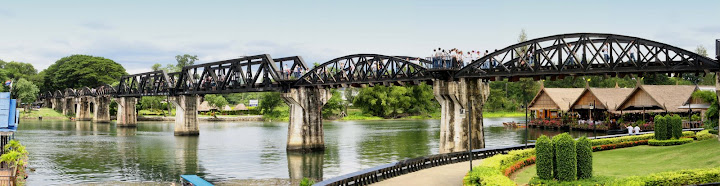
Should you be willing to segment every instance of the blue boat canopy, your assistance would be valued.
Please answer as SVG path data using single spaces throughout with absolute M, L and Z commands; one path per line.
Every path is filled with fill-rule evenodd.
M 201 178 L 196 175 L 181 175 L 180 177 L 186 181 L 196 186 L 213 186 L 212 184 Z

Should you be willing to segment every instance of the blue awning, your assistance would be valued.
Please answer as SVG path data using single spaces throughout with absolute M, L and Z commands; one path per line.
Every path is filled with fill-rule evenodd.
M 213 186 L 212 184 L 201 178 L 196 175 L 181 175 L 181 178 L 190 183 L 196 186 Z

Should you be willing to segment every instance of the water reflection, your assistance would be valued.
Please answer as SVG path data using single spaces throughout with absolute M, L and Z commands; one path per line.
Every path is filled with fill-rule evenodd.
M 97 124 L 86 121 L 24 121 L 16 135 L 27 147 L 30 154 L 30 167 L 37 170 L 30 173 L 29 185 L 123 182 L 175 182 L 181 174 L 197 174 L 212 182 L 221 182 L 244 179 L 298 179 L 305 177 L 324 179 L 400 160 L 438 153 L 439 121 L 435 120 L 413 121 L 333 121 L 324 123 L 326 151 L 307 154 L 286 152 L 287 122 L 217 122 L 200 124 L 201 135 L 194 137 L 176 137 L 173 132 L 174 122 L 139 122 L 136 128 L 116 128 L 114 124 Z M 524 129 L 512 129 L 503 127 L 502 122 L 522 120 L 520 118 L 494 118 L 485 120 L 486 147 L 493 147 L 520 144 L 525 140 Z M 529 129 L 529 139 L 536 139 L 540 134 L 555 135 L 563 131 Z M 572 132 L 574 137 L 587 133 Z

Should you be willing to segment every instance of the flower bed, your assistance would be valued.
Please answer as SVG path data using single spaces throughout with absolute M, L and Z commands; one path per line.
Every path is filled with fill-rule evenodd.
M 512 174 L 521 169 L 527 166 L 535 164 L 536 158 L 536 156 L 532 156 L 532 157 L 526 159 L 522 161 L 519 161 L 513 165 L 504 170 L 504 175 L 508 177 Z
M 623 142 L 616 144 L 610 144 L 595 146 L 592 147 L 593 152 L 607 150 L 615 149 L 620 148 L 631 147 L 641 145 L 647 145 L 649 140 L 638 140 L 640 141 L 635 141 Z
M 693 142 L 693 139 L 691 138 L 682 138 L 678 139 L 660 140 L 652 139 L 648 141 L 648 145 L 653 146 L 667 146 L 680 145 Z
M 524 162 L 527 159 L 535 156 L 535 149 L 528 149 L 511 151 L 507 154 L 500 154 L 484 159 L 480 165 L 472 169 L 463 179 L 463 185 L 503 185 L 514 186 L 515 182 L 503 174 L 505 170 L 516 164 L 520 161 Z

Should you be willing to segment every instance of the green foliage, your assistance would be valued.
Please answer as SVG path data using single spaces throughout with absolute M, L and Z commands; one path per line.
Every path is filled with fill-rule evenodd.
M 592 148 L 590 140 L 585 137 L 581 137 L 583 138 L 578 139 L 576 146 L 577 160 L 577 175 L 578 179 L 584 179 L 592 177 L 593 164 L 592 159 Z
M 18 81 L 13 84 L 12 94 L 23 103 L 34 103 L 37 98 L 38 92 L 39 94 L 39 89 L 36 85 L 29 81 L 21 77 Z
M 503 175 L 503 171 L 519 161 L 523 161 L 528 158 L 535 155 L 535 149 L 525 149 L 523 150 L 517 150 L 508 152 L 508 154 L 499 154 L 483 160 L 479 166 L 475 167 L 464 177 L 463 181 L 464 185 L 515 185 L 515 183 L 507 177 Z
M 315 182 L 315 181 L 310 179 L 306 177 L 304 177 L 301 181 L 299 185 L 302 186 L 311 186 L 316 183 Z
M 608 185 L 641 185 L 664 186 L 687 185 L 691 185 L 709 183 L 713 183 L 720 182 L 720 168 L 712 168 L 708 169 L 701 169 L 685 170 L 665 172 L 657 173 L 646 176 L 635 176 L 622 179 L 618 179 L 614 181 L 607 184 Z
M 668 131 L 672 131 L 669 133 L 672 134 L 667 137 L 678 138 L 682 137 L 682 120 L 680 116 L 678 115 L 673 115 L 669 121 L 670 121 L 668 128 Z M 667 115 L 666 118 L 668 117 Z
M 228 101 L 222 96 L 221 95 L 207 94 L 204 98 L 211 106 L 216 107 L 221 110 L 224 106 L 228 105 Z
M 710 103 L 710 107 L 707 110 L 705 115 L 708 126 L 705 126 L 705 128 L 712 128 L 718 126 L 718 105 L 717 96 L 715 92 L 711 91 L 695 91 L 697 92 L 693 92 L 692 97 L 696 99 L 700 99 L 704 101 L 705 102 Z
M 198 59 L 197 55 L 184 54 L 182 55 L 177 55 L 175 56 L 177 63 L 177 65 L 175 66 L 177 69 L 181 69 L 186 66 L 194 65 L 194 62 L 198 60 Z
M 669 131 L 666 129 L 670 128 L 668 126 L 669 121 L 668 121 L 670 118 L 660 115 L 656 115 L 654 120 L 655 124 L 654 131 L 656 140 L 664 140 L 669 139 L 668 137 Z
M 553 164 L 554 156 L 553 145 L 550 139 L 546 135 L 542 135 L 537 139 L 536 144 L 537 157 L 536 159 L 537 171 L 537 175 L 542 179 L 553 179 Z
M 433 95 L 431 86 L 424 84 L 415 86 L 394 86 L 390 87 L 382 86 L 375 86 L 361 89 L 357 96 L 354 99 L 353 105 L 361 109 L 364 113 L 368 113 L 374 116 L 386 117 L 395 117 L 401 114 L 411 115 L 424 114 L 426 115 L 433 112 L 439 107 Z
M 323 118 L 327 118 L 333 115 L 336 111 L 340 111 L 343 107 L 343 102 L 341 93 L 337 90 L 332 88 L 331 92 L 332 96 L 328 101 L 323 107 L 322 112 Z
M 712 129 L 708 130 L 709 132 L 709 133 L 713 134 L 718 135 L 718 130 Z
M 564 134 L 557 135 L 553 137 L 553 143 L 556 152 L 555 157 L 555 162 L 557 169 L 557 179 L 561 181 L 574 181 L 577 177 L 577 154 L 575 140 L 567 133 L 562 133 Z
M 682 138 L 678 139 L 674 139 L 660 140 L 652 139 L 648 141 L 648 145 L 653 146 L 667 146 L 680 145 L 693 142 L 693 139 L 691 138 Z
M 479 166 L 473 168 L 463 179 L 463 185 L 468 186 L 479 186 L 483 185 L 492 186 L 516 186 L 515 182 L 509 178 L 505 176 L 499 171 L 491 167 Z
M 271 113 L 274 112 L 275 108 L 279 106 L 283 103 L 281 96 L 281 94 L 277 92 L 270 92 L 263 95 L 260 101 L 259 99 L 260 104 L 259 107 L 263 114 Z
M 717 137 L 715 135 L 711 134 L 709 130 L 705 130 L 698 132 L 696 135 L 696 137 L 698 141 L 712 139 L 716 139 Z
M 66 88 L 97 87 L 106 84 L 111 84 L 117 82 L 120 77 L 127 74 L 124 68 L 119 64 L 112 60 L 100 57 L 96 57 L 87 55 L 73 55 L 60 59 L 41 73 L 45 73 L 44 80 L 44 84 L 41 88 L 42 91 L 62 90 Z
M 140 106 L 141 104 L 141 109 L 157 110 L 161 110 L 165 109 L 162 107 L 162 101 L 166 98 L 163 96 L 142 96 L 139 102 Z
M 22 183 L 24 180 L 26 173 L 25 168 L 28 161 L 28 152 L 25 147 L 19 141 L 15 140 L 10 140 L 4 147 L 5 153 L 0 156 L 0 161 L 5 163 L 11 167 L 17 168 L 18 174 L 17 176 L 19 180 L 18 181 Z
M 572 181 L 561 181 L 549 179 L 542 179 L 538 177 L 533 177 L 528 184 L 528 185 L 537 186 L 545 185 L 552 186 L 587 186 L 604 185 L 604 183 L 610 182 L 614 180 L 614 178 L 610 177 L 600 176 L 596 176 L 586 179 L 580 179 Z

